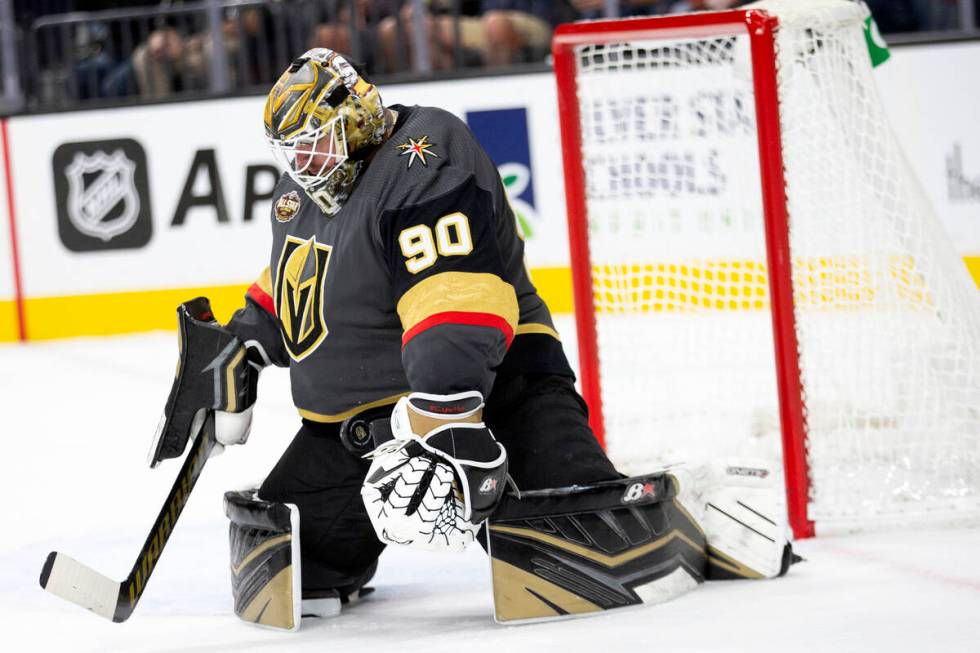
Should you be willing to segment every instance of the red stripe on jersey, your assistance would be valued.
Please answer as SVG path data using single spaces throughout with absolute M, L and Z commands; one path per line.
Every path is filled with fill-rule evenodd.
M 267 293 L 255 282 L 247 291 L 247 295 L 254 300 L 272 316 L 276 316 L 276 312 L 273 298 Z
M 505 338 L 508 349 L 514 337 L 513 329 L 507 321 L 499 315 L 488 313 L 448 311 L 434 314 L 419 322 L 403 334 L 402 343 L 404 348 L 413 337 L 428 329 L 441 324 L 449 324 L 483 326 L 495 328 L 501 331 Z

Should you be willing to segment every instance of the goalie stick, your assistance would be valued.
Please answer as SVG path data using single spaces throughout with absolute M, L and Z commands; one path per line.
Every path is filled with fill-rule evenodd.
M 130 573 L 122 582 L 115 581 L 60 552 L 50 552 L 40 574 L 40 585 L 47 591 L 117 623 L 125 621 L 130 617 L 136 606 L 197 480 L 215 445 L 214 412 L 209 410 L 192 447 L 184 462 L 165 502 L 153 525 Z

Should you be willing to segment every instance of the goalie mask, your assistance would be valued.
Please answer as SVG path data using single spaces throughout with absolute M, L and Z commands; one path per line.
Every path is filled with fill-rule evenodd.
M 385 129 L 385 111 L 377 89 L 362 78 L 342 56 L 326 48 L 314 48 L 299 56 L 282 75 L 268 95 L 264 113 L 265 132 L 276 161 L 327 215 L 336 214 L 350 194 L 357 176 L 363 164 L 363 156 L 383 141 Z

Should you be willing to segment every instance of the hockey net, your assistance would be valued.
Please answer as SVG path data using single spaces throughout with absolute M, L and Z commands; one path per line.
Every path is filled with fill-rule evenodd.
M 614 462 L 626 473 L 644 473 L 661 464 L 731 456 L 785 457 L 791 519 L 797 535 L 811 534 L 813 521 L 830 530 L 886 522 L 980 515 L 980 295 L 930 207 L 891 130 L 874 84 L 860 5 L 842 0 L 770 0 L 740 11 L 577 24 L 560 28 L 555 41 L 583 389 L 593 411 L 593 423 Z

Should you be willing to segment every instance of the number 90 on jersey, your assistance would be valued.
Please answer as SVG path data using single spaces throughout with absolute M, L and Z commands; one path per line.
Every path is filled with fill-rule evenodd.
M 472 235 L 467 216 L 459 211 L 442 217 L 436 222 L 434 230 L 423 224 L 404 229 L 399 235 L 398 240 L 401 251 L 405 258 L 406 269 L 414 275 L 433 265 L 440 256 L 461 256 L 469 254 L 473 249 Z

